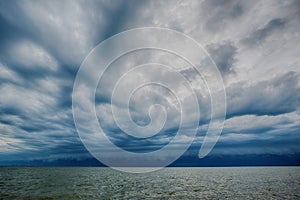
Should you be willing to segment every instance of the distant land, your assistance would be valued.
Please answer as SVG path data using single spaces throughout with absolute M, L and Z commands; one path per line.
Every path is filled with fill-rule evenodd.
M 300 166 L 300 154 L 282 155 L 238 155 L 208 156 L 202 159 L 200 159 L 195 156 L 184 156 L 180 158 L 170 165 L 168 167 L 211 167 L 250 166 Z M 106 167 L 93 157 L 85 159 L 80 160 L 78 159 L 60 159 L 49 161 L 42 160 L 14 161 L 0 163 L 1 166 L 77 166 Z

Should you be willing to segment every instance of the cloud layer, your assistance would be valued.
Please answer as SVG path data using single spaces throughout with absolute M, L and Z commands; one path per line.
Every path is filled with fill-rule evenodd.
M 73 84 L 77 71 L 84 58 L 98 43 L 119 32 L 133 28 L 154 26 L 173 29 L 184 33 L 193 38 L 205 48 L 217 66 L 224 80 L 227 96 L 227 113 L 224 130 L 216 147 L 212 153 L 216 155 L 257 154 L 300 154 L 300 128 L 300 51 L 299 4 L 295 1 L 212 1 L 208 0 L 187 2 L 183 1 L 113 1 L 0 1 L 0 165 L 15 160 L 30 160 L 85 159 L 90 157 L 77 135 L 73 120 L 71 100 Z M 171 92 L 164 88 L 153 86 L 145 87 L 135 92 L 130 102 L 130 113 L 133 121 L 139 125 L 145 125 L 149 123 L 148 109 L 154 104 L 164 105 L 168 116 L 165 126 L 159 135 L 146 139 L 137 139 L 123 133 L 114 121 L 110 108 L 111 94 L 118 79 L 127 71 L 133 67 L 144 63 L 153 62 L 161 63 L 171 66 L 188 80 L 197 93 L 201 115 L 197 138 L 187 154 L 193 154 L 201 145 L 211 113 L 210 97 L 205 82 L 188 63 L 169 53 L 150 50 L 145 50 L 125 55 L 112 64 L 99 84 L 96 95 L 96 107 L 98 119 L 112 141 L 119 146 L 129 151 L 144 152 L 155 150 L 167 144 L 177 132 L 180 120 L 179 105 Z M 123 86 L 124 90 L 138 81 L 138 79 L 147 80 L 160 75 L 162 79 L 169 79 L 163 74 L 150 72 L 146 74 L 137 74 L 127 79 Z M 182 95 L 188 98 L 189 94 L 178 81 L 170 80 Z M 114 107 L 121 112 L 124 107 L 124 102 L 121 97 Z M 195 117 L 191 108 L 189 121 L 193 121 Z M 186 126 L 186 137 L 189 137 L 189 127 Z M 182 144 L 187 139 L 183 137 Z

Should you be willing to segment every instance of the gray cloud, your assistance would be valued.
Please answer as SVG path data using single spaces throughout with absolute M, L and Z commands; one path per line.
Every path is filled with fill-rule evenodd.
M 287 22 L 286 19 L 278 18 L 270 20 L 264 27 L 263 27 L 253 32 L 246 38 L 242 41 L 248 45 L 252 46 L 261 44 L 261 43 L 275 31 L 278 30 L 282 30 Z
M 210 55 L 216 64 L 222 75 L 227 75 L 231 73 L 234 73 L 234 69 L 235 57 L 237 53 L 237 49 L 231 42 L 227 41 L 227 42 L 219 44 L 213 44 L 208 46 L 208 50 L 210 54 Z
M 275 77 L 274 79 L 259 82 L 253 85 L 250 85 L 246 82 L 233 85 L 228 88 L 227 89 L 228 108 L 227 113 L 228 117 L 239 115 L 245 115 L 249 114 L 260 115 L 276 115 L 295 111 L 299 108 L 300 104 L 300 92 L 299 77 L 299 73 L 294 72 L 290 72 L 283 75 Z
M 299 31 L 296 26 L 295 13 L 297 9 L 291 9 L 298 1 L 290 3 L 279 3 L 235 1 L 212 1 L 177 2 L 171 1 L 162 2 L 152 1 L 86 1 L 0 1 L 0 151 L 4 156 L 0 158 L 0 164 L 3 158 L 44 159 L 83 157 L 89 156 L 78 137 L 74 125 L 71 109 L 71 96 L 74 79 L 80 63 L 91 49 L 102 40 L 121 31 L 136 27 L 155 26 L 172 28 L 184 32 L 206 47 L 226 81 L 228 118 L 217 152 L 234 152 L 277 153 L 283 152 L 294 153 L 299 151 L 295 144 L 299 142 L 299 108 L 300 104 L 299 67 Z M 199 99 L 202 120 L 197 145 L 201 144 L 201 140 L 210 115 L 210 97 L 204 81 L 189 65 L 165 53 L 145 51 L 125 59 L 120 59 L 118 67 L 109 69 L 101 83 L 96 97 L 98 118 L 116 144 L 135 151 L 157 149 L 169 142 L 176 132 L 179 118 L 176 104 L 172 95 L 162 89 L 146 88 L 136 93 L 130 105 L 133 121 L 143 125 L 149 123 L 148 108 L 154 103 L 161 103 L 168 108 L 168 122 L 162 133 L 156 137 L 143 141 L 135 140 L 125 135 L 114 123 L 109 110 L 110 94 L 117 79 L 127 70 L 136 65 L 151 62 L 163 63 L 173 67 L 186 78 L 194 88 Z M 282 41 L 276 40 L 271 44 L 264 42 L 277 33 L 285 36 Z M 166 76 L 160 76 L 167 79 L 185 95 L 186 91 L 180 90 L 181 84 Z M 150 72 L 140 78 L 145 79 L 162 75 Z M 135 78 L 131 78 L 127 84 L 135 84 Z M 190 120 L 195 119 L 190 108 Z M 232 150 L 231 146 L 236 146 L 236 150 Z M 262 42 L 265 46 L 258 48 Z
M 211 1 L 208 0 L 203 3 L 203 8 L 205 8 L 208 13 L 209 17 L 207 20 L 206 25 L 207 29 L 211 31 L 215 31 L 222 30 L 226 24 L 227 23 L 238 18 L 242 16 L 245 11 L 244 10 L 244 6 L 245 6 L 242 1 L 237 1 L 233 0 L 227 1 L 219 1 L 215 0 Z
M 57 60 L 65 65 L 77 68 L 87 53 L 99 42 L 107 37 L 107 31 L 114 27 L 109 27 L 111 22 L 110 20 L 114 17 L 110 11 L 121 10 L 123 3 L 121 2 L 104 2 L 90 1 L 86 2 L 76 1 L 68 1 L 36 2 L 32 1 L 24 2 L 12 2 L 8 3 L 2 1 L 0 12 L 3 18 L 7 20 L 7 23 L 24 33 L 24 36 L 47 49 L 50 54 L 54 56 Z M 89 12 L 84 11 L 89 10 Z

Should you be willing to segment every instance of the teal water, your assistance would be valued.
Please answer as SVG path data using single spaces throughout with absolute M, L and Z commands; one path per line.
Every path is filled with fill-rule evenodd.
M 0 199 L 300 199 L 300 167 L 228 167 L 222 168 L 218 167 L 214 168 L 166 168 L 155 172 L 143 174 L 130 174 L 116 171 L 109 168 L 85 167 L 0 167 Z

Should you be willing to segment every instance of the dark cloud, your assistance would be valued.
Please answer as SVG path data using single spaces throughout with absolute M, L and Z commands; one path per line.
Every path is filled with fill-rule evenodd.
M 278 30 L 282 30 L 287 22 L 286 19 L 281 18 L 277 18 L 271 20 L 263 27 L 253 32 L 246 38 L 241 41 L 245 43 L 246 44 L 252 46 L 258 45 L 265 41 L 265 39 L 271 35 L 274 31 Z
M 299 76 L 296 72 L 290 72 L 283 75 L 275 77 L 276 78 L 266 81 L 262 81 L 257 83 L 253 85 L 249 85 L 245 82 L 236 84 L 228 88 L 227 89 L 227 118 L 239 115 L 245 115 L 249 114 L 260 115 L 277 115 L 291 112 L 295 111 L 299 108 L 300 104 L 300 97 Z
M 299 141 L 300 137 L 298 136 L 292 136 L 300 131 L 299 127 L 293 131 L 292 129 L 278 130 L 276 132 L 276 137 L 271 133 L 275 130 L 264 130 L 266 131 L 261 130 L 261 132 L 255 131 L 249 132 L 247 133 L 253 136 L 246 140 L 236 139 L 236 141 L 233 139 L 221 141 L 219 143 L 215 150 L 218 151 L 226 151 L 225 149 L 234 154 L 246 154 L 251 152 L 256 153 L 261 152 L 262 148 L 265 153 L 271 152 L 274 154 L 284 154 L 299 153 L 300 149 L 297 142 Z M 238 135 L 242 135 L 242 133 L 237 133 L 237 139 Z M 261 137 L 256 137 L 259 135 Z
M 226 42 L 222 44 L 212 44 L 208 46 L 208 50 L 210 54 L 211 57 L 217 66 L 220 71 L 222 75 L 227 75 L 231 73 L 234 73 L 234 63 L 236 58 L 235 57 L 237 53 L 237 47 L 235 47 L 233 43 L 229 41 Z
M 237 41 L 223 37 L 222 29 L 243 18 L 250 8 L 246 2 L 231 0 L 213 0 L 203 2 L 195 7 L 191 4 L 168 2 L 168 4 L 139 1 L 89 1 L 85 2 L 79 1 L 0 1 L 0 145 L 0 164 L 11 163 L 15 160 L 19 163 L 25 160 L 49 163 L 62 159 L 65 164 L 72 158 L 84 160 L 91 157 L 77 135 L 71 111 L 73 82 L 80 64 L 86 55 L 96 44 L 117 33 L 134 27 L 151 26 L 171 27 L 194 36 L 201 30 L 200 36 L 206 35 L 211 36 L 212 41 L 199 41 L 205 44 L 214 43 L 206 46 L 209 52 L 223 76 L 228 78 L 231 73 L 239 76 L 236 63 L 242 53 L 239 45 L 240 37 Z M 228 119 L 242 116 L 253 115 L 259 121 L 261 116 L 280 116 L 287 113 L 299 112 L 300 100 L 299 72 L 284 73 L 281 68 L 276 70 L 277 76 L 263 81 L 254 81 L 243 80 L 227 86 Z M 217 145 L 215 152 L 222 154 L 222 152 L 262 153 L 271 152 L 278 147 L 277 154 L 298 152 L 299 134 L 300 127 L 295 125 L 296 116 L 293 116 L 287 120 L 282 120 L 273 124 L 259 125 L 237 129 L 233 127 L 225 128 L 223 134 L 224 138 Z M 105 121 L 110 113 L 105 110 L 98 115 L 100 122 L 113 143 L 129 151 L 136 152 L 147 152 L 159 149 L 168 143 L 179 129 L 175 112 L 169 111 L 167 126 L 158 135 L 145 139 L 137 139 L 122 132 L 115 123 L 110 124 Z M 166 93 L 153 88 L 141 94 L 130 106 L 133 121 L 141 125 L 149 123 L 148 109 L 152 103 L 160 103 L 168 108 L 171 97 Z M 243 42 L 254 47 L 263 42 L 272 34 L 280 30 L 287 31 L 290 18 L 279 15 L 253 32 L 244 34 L 242 29 Z M 210 117 L 209 91 L 204 87 L 198 87 L 196 91 L 201 111 L 201 117 L 199 137 L 204 137 Z M 110 95 L 107 91 L 111 90 L 117 78 L 123 74 L 114 69 L 104 77 L 100 92 L 96 94 L 96 105 L 105 105 L 111 102 Z M 178 70 L 191 83 L 198 86 L 204 82 L 194 69 L 184 66 Z M 150 53 L 146 52 L 137 63 L 152 62 Z M 200 145 L 198 141 L 193 148 L 198 150 Z M 242 141 L 238 136 L 251 138 Z M 253 19 L 238 22 L 245 24 Z M 234 28 L 234 32 L 239 32 L 239 26 Z M 159 75 L 148 73 L 149 77 Z M 293 54 L 287 60 L 294 59 Z M 250 121 L 242 121 L 247 125 Z M 149 9 L 144 5 L 153 6 Z M 124 66 L 120 64 L 122 71 Z
M 203 12 L 208 12 L 207 14 L 209 17 L 206 23 L 206 26 L 208 30 L 213 31 L 217 31 L 223 29 L 226 24 L 231 22 L 231 21 L 236 19 L 240 17 L 244 14 L 244 5 L 242 1 L 231 0 L 227 1 L 220 1 L 214 0 L 212 1 L 208 0 L 203 3 L 203 7 L 207 10 Z

